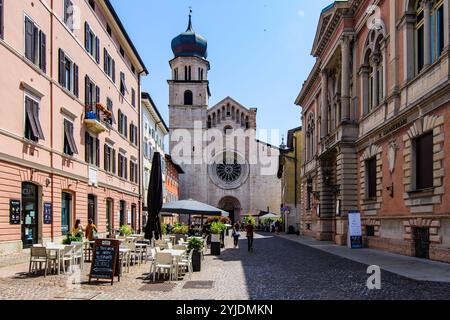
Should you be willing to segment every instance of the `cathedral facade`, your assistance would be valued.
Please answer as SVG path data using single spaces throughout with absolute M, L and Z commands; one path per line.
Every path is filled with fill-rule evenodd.
M 279 149 L 256 139 L 256 108 L 247 108 L 232 98 L 227 97 L 212 107 L 209 106 L 210 91 L 208 77 L 210 66 L 207 56 L 207 40 L 194 32 L 190 16 L 187 30 L 172 40 L 172 49 L 175 57 L 170 61 L 172 72 L 172 79 L 168 81 L 169 87 L 169 100 L 170 154 L 182 167 L 185 174 L 180 177 L 180 199 L 194 199 L 220 208 L 230 213 L 231 221 L 236 222 L 246 215 L 258 215 L 262 210 L 280 214 L 281 186 L 277 176 Z

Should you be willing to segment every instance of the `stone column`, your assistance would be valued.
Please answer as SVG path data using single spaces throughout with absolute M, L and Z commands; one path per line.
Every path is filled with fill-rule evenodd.
M 424 0 L 422 3 L 424 14 L 424 66 L 426 66 L 431 64 L 431 44 L 430 46 L 431 36 L 430 22 L 431 16 L 431 10 L 432 2 L 428 0 Z
M 350 51 L 350 36 L 344 35 L 341 39 L 342 68 L 341 77 L 342 75 L 341 84 L 341 122 L 350 121 L 350 63 L 351 56 Z
M 367 114 L 368 114 L 369 110 L 368 105 L 369 107 L 369 99 L 368 101 L 369 95 L 368 89 L 369 81 L 368 79 L 369 75 L 369 66 L 367 65 L 362 65 L 359 72 L 361 79 L 361 87 L 362 97 L 361 102 L 362 104 L 363 116 Z
M 328 132 L 328 94 L 327 96 L 328 88 L 328 77 L 327 70 L 322 70 L 321 77 L 321 131 L 321 138 L 323 138 L 327 136 Z

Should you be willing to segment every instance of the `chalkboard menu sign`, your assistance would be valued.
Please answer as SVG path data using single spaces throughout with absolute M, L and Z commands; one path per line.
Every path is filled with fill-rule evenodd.
M 10 224 L 13 225 L 17 225 L 21 223 L 21 201 L 19 200 L 10 200 Z
M 50 203 L 44 203 L 44 224 L 52 224 L 52 204 Z
M 118 276 L 118 281 L 120 281 L 119 266 L 119 249 L 120 243 L 118 240 L 106 239 L 95 239 L 93 258 L 91 269 L 89 277 L 89 283 L 91 283 L 91 279 L 104 280 L 111 280 L 111 285 L 113 285 L 115 275 Z

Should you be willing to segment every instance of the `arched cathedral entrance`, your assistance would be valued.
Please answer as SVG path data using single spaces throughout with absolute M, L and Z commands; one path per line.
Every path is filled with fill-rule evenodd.
M 233 225 L 240 220 L 241 206 L 240 201 L 234 197 L 228 196 L 223 198 L 219 201 L 219 203 L 218 207 L 223 210 L 228 212 L 230 218 Z

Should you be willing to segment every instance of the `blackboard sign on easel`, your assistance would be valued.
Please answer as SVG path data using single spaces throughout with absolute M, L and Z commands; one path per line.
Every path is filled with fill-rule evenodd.
M 114 277 L 117 276 L 120 282 L 119 263 L 119 248 L 120 244 L 119 240 L 105 239 L 96 239 L 94 246 L 93 257 L 89 279 L 89 283 L 91 283 L 91 279 L 104 280 L 111 280 L 111 285 L 113 285 Z
M 21 222 L 21 201 L 19 200 L 10 200 L 10 224 L 13 225 L 19 225 Z

